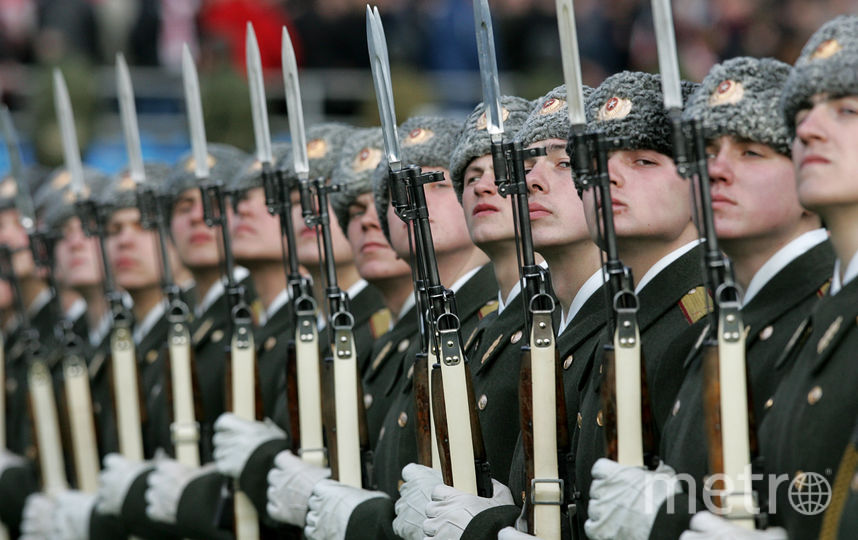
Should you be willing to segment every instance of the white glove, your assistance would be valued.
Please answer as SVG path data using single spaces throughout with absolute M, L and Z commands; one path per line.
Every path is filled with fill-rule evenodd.
M 271 420 L 267 418 L 262 422 L 241 419 L 232 413 L 223 413 L 214 424 L 215 433 L 213 437 L 214 453 L 213 453 L 218 469 L 222 474 L 235 478 L 239 477 L 252 453 L 261 445 L 271 440 L 287 438 L 287 434 Z
M 340 540 L 344 538 L 351 513 L 357 506 L 365 501 L 379 497 L 388 497 L 383 492 L 364 490 L 345 485 L 330 479 L 325 479 L 316 483 L 308 503 L 308 510 L 304 532 L 307 540 Z
M 693 516 L 690 523 L 690 529 L 686 531 L 680 536 L 680 540 L 787 540 L 787 531 L 779 527 L 770 528 L 765 530 L 749 530 L 742 528 L 728 520 L 706 511 L 702 511 Z
M 89 529 L 91 512 L 96 502 L 96 495 L 72 490 L 59 493 L 56 498 L 56 505 L 53 517 L 53 534 L 51 538 L 57 540 L 87 540 L 89 536 Z
M 330 469 L 317 467 L 306 463 L 292 453 L 287 450 L 277 454 L 274 460 L 274 466 L 267 475 L 268 484 L 266 509 L 269 516 L 279 521 L 301 527 L 305 525 L 308 501 L 317 482 L 330 476 Z
M 422 540 L 424 536 L 423 531 L 423 523 L 426 518 L 425 508 L 431 500 L 431 494 L 436 485 L 443 483 L 441 473 L 431 468 L 412 463 L 403 467 L 402 476 L 404 483 L 399 487 L 400 497 L 395 504 L 396 517 L 393 522 L 393 530 L 399 536 L 407 540 Z
M 594 540 L 607 540 L 617 538 L 632 540 L 647 540 L 661 503 L 670 496 L 682 490 L 674 469 L 663 463 L 653 472 L 640 467 L 624 466 L 608 459 L 601 458 L 593 465 L 588 518 L 584 528 L 588 537 Z
M 175 523 L 178 506 L 183 492 L 189 483 L 194 479 L 205 474 L 215 471 L 215 466 L 211 463 L 199 468 L 189 467 L 171 459 L 163 459 L 158 461 L 154 470 L 147 480 L 148 487 L 145 494 L 146 504 L 147 502 L 146 513 L 151 520 L 167 523 Z
M 27 461 L 22 457 L 9 451 L 4 448 L 0 448 L 0 474 L 1 476 L 6 469 L 14 467 L 23 467 Z
M 31 494 L 27 497 L 22 514 L 22 521 L 20 527 L 21 533 L 20 540 L 42 540 L 51 537 L 53 530 L 53 516 L 56 505 L 56 499 L 44 493 L 39 492 Z
M 152 462 L 142 462 L 130 460 L 116 453 L 106 455 L 103 461 L 103 468 L 99 475 L 99 485 L 97 497 L 97 510 L 104 514 L 119 515 L 130 487 L 136 478 L 153 467 Z
M 512 527 L 505 527 L 498 532 L 497 540 L 526 540 L 538 538 L 532 535 L 519 531 Z
M 432 491 L 432 500 L 426 507 L 426 514 L 427 518 L 423 525 L 423 531 L 426 537 L 446 540 L 460 538 L 465 529 L 473 517 L 484 510 L 498 506 L 515 504 L 509 488 L 492 478 L 493 496 L 489 498 L 481 497 L 460 491 L 452 487 L 442 484 L 437 485 Z

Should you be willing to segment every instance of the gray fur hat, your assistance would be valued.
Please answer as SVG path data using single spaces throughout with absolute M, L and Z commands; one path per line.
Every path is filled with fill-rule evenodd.
M 306 133 L 309 174 L 310 179 L 321 178 L 330 179 L 338 163 L 341 150 L 346 139 L 353 128 L 349 124 L 331 122 L 314 125 L 309 128 Z M 278 169 L 283 170 L 288 174 L 294 174 L 293 163 L 293 156 L 291 152 L 287 152 L 277 163 Z
M 525 148 L 535 142 L 552 138 L 567 139 L 570 127 L 567 104 L 567 94 L 565 84 L 553 89 L 544 96 L 534 101 L 535 106 L 531 110 L 529 115 L 517 132 L 516 138 Z M 592 87 L 584 86 L 583 93 L 585 101 L 593 91 Z
M 242 192 L 254 188 L 263 186 L 262 171 L 261 163 L 254 154 L 245 159 L 238 171 L 228 184 L 228 190 L 235 192 Z M 278 163 L 286 154 L 291 155 L 291 143 L 287 142 L 277 142 L 272 144 L 272 160 L 274 164 Z
M 100 203 L 110 208 L 111 212 L 126 208 L 137 206 L 137 185 L 131 176 L 129 169 L 124 169 L 107 181 L 99 198 Z M 152 162 L 143 164 L 146 179 L 144 184 L 156 190 L 160 190 L 171 171 L 170 167 L 163 163 Z
M 402 153 L 401 157 L 403 166 L 416 165 L 423 168 L 428 167 L 434 167 L 449 168 L 450 158 L 461 132 L 461 121 L 449 118 L 436 116 L 416 116 L 408 119 L 397 129 Z
M 491 152 L 491 141 L 487 129 L 484 103 L 479 103 L 465 121 L 460 135 L 450 160 L 449 168 L 453 186 L 460 201 L 464 186 L 464 172 L 470 162 L 476 158 Z M 533 106 L 533 102 L 516 96 L 502 96 L 500 100 L 502 111 L 502 118 L 506 137 L 511 139 L 526 120 Z
M 830 20 L 814 33 L 804 47 L 789 76 L 782 92 L 781 108 L 790 136 L 795 136 L 795 116 L 799 109 L 805 106 L 813 95 L 820 93 L 827 93 L 834 96 L 858 95 L 858 15 L 843 15 Z
M 11 171 L 0 179 L 0 211 L 16 208 L 16 198 L 21 183 L 29 189 L 31 194 L 36 193 L 42 188 L 47 176 L 45 169 L 37 165 L 23 167 L 21 182 L 17 181 L 12 175 Z M 37 206 L 34 194 L 34 206 Z
M 209 160 L 209 181 L 228 185 L 237 173 L 249 154 L 233 146 L 220 143 L 208 143 L 207 148 Z M 200 187 L 200 183 L 195 174 L 195 162 L 192 152 L 187 152 L 181 157 L 168 176 L 166 184 L 167 193 L 174 197 L 189 189 Z
M 339 153 L 340 157 L 339 162 L 332 175 L 332 184 L 339 186 L 339 191 L 331 193 L 330 202 L 341 229 L 345 232 L 348 226 L 349 218 L 349 207 L 361 194 L 372 191 L 373 174 L 384 155 L 383 139 L 381 128 L 354 129 L 349 135 Z
M 650 149 L 672 157 L 672 129 L 663 101 L 660 76 L 644 72 L 623 71 L 608 78 L 594 91 L 586 101 L 587 118 L 591 129 L 600 131 L 608 137 L 622 137 L 628 140 L 627 149 Z M 698 84 L 682 81 L 682 96 L 685 101 Z
M 683 119 L 695 118 L 701 121 L 707 134 L 730 135 L 768 145 L 787 157 L 791 155 L 790 145 L 791 139 L 778 109 L 781 91 L 790 71 L 790 65 L 770 58 L 737 57 L 715 65 L 706 76 L 700 86 L 689 99 L 683 113 Z
M 37 216 L 48 229 L 55 230 L 60 228 L 70 218 L 76 215 L 75 205 L 76 197 L 71 188 L 71 176 L 65 167 L 55 168 L 48 176 L 48 180 L 34 194 L 33 200 Z M 109 177 L 96 169 L 89 167 L 83 168 L 85 186 L 81 196 L 86 198 L 91 197 L 95 200 L 100 200 L 109 181 Z

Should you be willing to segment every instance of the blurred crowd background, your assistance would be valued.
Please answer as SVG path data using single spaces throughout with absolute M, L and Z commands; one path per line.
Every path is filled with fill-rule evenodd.
M 253 140 L 244 69 L 245 23 L 252 21 L 261 47 L 274 139 L 288 138 L 280 63 L 281 28 L 287 25 L 298 55 L 307 122 L 338 119 L 365 126 L 378 123 L 365 38 L 365 0 L 0 0 L 0 87 L 3 101 L 12 109 L 28 157 L 50 167 L 62 163 L 62 153 L 53 109 L 50 70 L 60 66 L 69 84 L 85 161 L 110 173 L 126 164 L 116 100 L 114 65 L 116 52 L 123 52 L 132 69 L 146 159 L 172 161 L 188 147 L 180 71 L 182 44 L 188 42 L 198 62 L 209 139 L 252 149 Z M 481 99 L 471 0 L 378 0 L 391 58 L 398 119 L 417 113 L 464 114 Z M 738 55 L 770 56 L 792 63 L 811 32 L 837 14 L 858 12 L 858 0 L 675 0 L 673 5 L 681 69 L 686 78 L 699 81 L 715 62 Z M 554 0 L 491 0 L 502 92 L 534 98 L 563 82 Z M 612 73 L 625 69 L 658 71 L 649 0 L 575 0 L 575 6 L 585 82 L 594 86 Z

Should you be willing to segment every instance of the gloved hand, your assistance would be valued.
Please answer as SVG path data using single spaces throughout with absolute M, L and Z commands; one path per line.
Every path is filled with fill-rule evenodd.
M 399 487 L 400 497 L 395 504 L 396 517 L 393 522 L 393 530 L 399 536 L 407 540 L 422 540 L 424 536 L 423 531 L 423 523 L 426 518 L 425 508 L 431 500 L 432 490 L 439 484 L 443 483 L 441 473 L 431 468 L 416 464 L 411 462 L 402 469 L 402 477 L 404 483 Z
M 175 523 L 178 506 L 181 499 L 182 492 L 193 479 L 216 470 L 213 462 L 199 468 L 189 467 L 171 459 L 162 459 L 157 462 L 155 469 L 147 480 L 148 489 L 146 490 L 145 497 L 147 505 L 146 514 L 152 520 L 167 523 Z
M 51 538 L 57 540 L 87 540 L 89 536 L 90 514 L 96 502 L 96 495 L 73 490 L 60 492 L 56 497 L 56 505 L 53 517 L 53 534 Z
M 497 540 L 527 540 L 539 538 L 532 535 L 519 531 L 512 527 L 505 527 L 498 532 Z
M 20 540 L 43 540 L 51 536 L 53 528 L 53 516 L 56 505 L 56 498 L 41 492 L 31 494 L 27 497 L 22 514 L 22 521 L 20 527 L 21 534 Z
M 588 512 L 588 519 L 585 525 L 585 531 L 592 540 L 606 540 L 620 538 L 631 540 L 646 540 L 662 502 L 670 496 L 681 491 L 681 486 L 674 470 L 663 463 L 653 472 L 640 467 L 623 466 L 609 459 L 601 458 L 593 465 Z
M 345 485 L 330 479 L 325 479 L 316 483 L 308 503 L 308 510 L 304 532 L 307 540 L 340 540 L 344 538 L 349 519 L 354 509 L 364 501 L 379 497 L 388 497 L 383 492 L 364 490 Z
M 690 529 L 686 531 L 680 536 L 680 540 L 787 540 L 787 531 L 779 527 L 770 528 L 765 530 L 748 530 L 740 527 L 731 521 L 706 511 L 702 511 L 693 516 L 690 523 Z
M 4 448 L 0 448 L 0 475 L 2 475 L 5 470 L 12 467 L 23 467 L 27 461 L 22 457 L 9 451 Z
M 103 468 L 99 475 L 99 485 L 97 497 L 97 510 L 104 514 L 119 515 L 126 497 L 129 488 L 136 478 L 153 467 L 152 462 L 142 462 L 130 460 L 116 453 L 106 455 L 103 461 Z
M 475 515 L 487 509 L 498 506 L 515 504 L 509 488 L 492 478 L 493 496 L 489 498 L 481 497 L 460 491 L 452 487 L 442 484 L 437 485 L 432 491 L 432 500 L 426 507 L 426 519 L 423 525 L 423 530 L 426 537 L 446 540 L 460 538 L 468 524 Z
M 215 433 L 213 437 L 214 455 L 218 470 L 223 474 L 235 478 L 239 477 L 253 451 L 266 442 L 271 440 L 287 438 L 287 434 L 271 420 L 267 418 L 263 422 L 244 420 L 231 413 L 223 413 L 214 424 Z
M 330 469 L 317 467 L 304 462 L 288 450 L 276 454 L 274 461 L 274 467 L 269 472 L 267 478 L 268 483 L 266 508 L 268 515 L 279 521 L 304 528 L 308 501 L 317 482 L 330 476 Z

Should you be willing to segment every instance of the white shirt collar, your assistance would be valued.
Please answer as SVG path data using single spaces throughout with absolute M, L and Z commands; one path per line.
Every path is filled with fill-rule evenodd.
M 755 274 L 749 283 L 743 299 L 743 304 L 747 305 L 774 276 L 794 260 L 828 238 L 827 230 L 820 228 L 802 234 L 794 239 L 784 246 L 765 262 Z
M 363 279 L 358 279 L 353 285 L 348 288 L 345 292 L 348 296 L 350 300 L 355 298 L 369 283 Z M 317 324 L 320 332 L 326 327 L 328 322 L 325 310 L 320 309 L 317 315 Z M 322 301 L 327 301 L 327 298 Z
M 406 298 L 396 318 L 397 322 L 403 318 L 411 309 L 415 307 L 416 303 L 416 298 L 413 292 Z M 392 329 L 393 322 L 391 326 Z
M 41 309 L 50 301 L 52 297 L 51 293 L 50 288 L 46 288 L 39 292 L 38 294 L 30 305 L 27 309 L 27 315 L 31 318 L 38 314 Z
M 644 275 L 637 284 L 635 288 L 635 293 L 639 294 L 647 284 L 651 281 L 663 270 L 682 256 L 695 247 L 701 242 L 698 238 L 680 247 L 666 255 L 654 264 Z
M 265 325 L 269 319 L 291 299 L 291 293 L 288 286 L 282 290 L 278 294 L 264 312 L 260 314 L 259 326 L 261 327 Z
M 77 298 L 65 313 L 66 320 L 73 322 L 79 318 L 85 313 L 87 309 L 87 305 L 85 301 L 81 298 Z
M 225 288 L 222 276 L 210 287 L 196 307 L 194 311 L 197 318 L 201 317 L 225 292 Z M 233 278 L 237 283 L 243 280 L 249 275 L 249 271 L 245 268 L 240 266 L 235 266 L 233 274 Z
M 483 268 L 483 266 L 479 266 L 467 272 L 456 281 L 450 288 L 451 291 L 456 292 L 472 277 L 479 271 Z
M 858 252 L 852 258 L 847 267 L 842 280 L 840 278 L 840 272 L 841 262 L 839 259 L 835 261 L 834 273 L 830 287 L 830 293 L 832 296 L 836 294 L 845 286 L 857 277 L 858 277 Z
M 521 279 L 519 279 L 510 291 L 505 300 L 502 298 L 500 290 L 498 292 L 498 305 L 497 314 L 499 317 L 504 310 L 517 296 L 521 289 Z M 544 269 L 548 269 L 548 262 L 543 260 L 538 266 Z
M 137 346 L 154 326 L 165 312 L 167 304 L 166 300 L 163 300 L 157 303 L 145 316 L 139 324 L 136 324 L 133 333 L 133 340 Z
M 107 310 L 94 328 L 89 331 L 89 336 L 88 336 L 90 343 L 93 347 L 97 347 L 103 340 L 110 330 L 112 322 L 112 313 L 108 310 Z
M 603 285 L 602 270 L 599 269 L 585 281 L 573 299 L 568 312 L 561 312 L 561 320 L 556 334 L 559 335 L 563 332 L 585 304 L 596 291 Z

